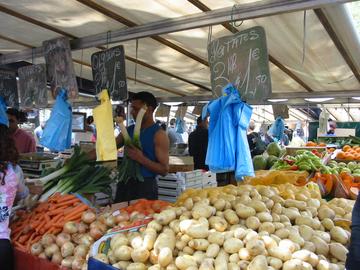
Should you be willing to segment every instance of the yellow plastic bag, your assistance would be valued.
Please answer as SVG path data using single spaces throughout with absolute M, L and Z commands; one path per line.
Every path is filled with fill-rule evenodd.
M 103 90 L 99 95 L 101 103 L 100 105 L 93 109 L 93 115 L 97 133 L 96 148 L 97 157 L 97 161 L 102 161 L 117 160 L 117 150 L 115 138 L 114 133 L 113 119 L 112 108 L 111 104 L 107 90 Z
M 309 175 L 307 172 L 301 171 L 287 171 L 267 170 L 260 170 L 255 172 L 255 176 L 253 177 L 245 177 L 244 181 L 243 182 L 244 184 L 257 185 L 276 185 L 288 183 L 293 184 L 297 184 L 301 183 L 305 184 L 307 179 Z

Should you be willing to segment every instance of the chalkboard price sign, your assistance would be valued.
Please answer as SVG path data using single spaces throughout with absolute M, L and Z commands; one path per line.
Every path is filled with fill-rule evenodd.
M 93 79 L 96 93 L 100 93 L 104 89 L 108 89 L 108 90 L 113 101 L 127 100 L 128 96 L 127 85 L 125 67 L 125 55 L 123 46 L 117 46 L 110 49 L 92 54 L 91 61 L 92 65 Z
M 19 106 L 19 102 L 17 86 L 16 74 L 14 72 L 4 71 L 0 71 L 0 96 L 3 97 L 8 107 L 17 107 Z
M 272 105 L 273 110 L 273 114 L 275 121 L 276 119 L 276 118 L 280 116 L 281 117 L 284 119 L 288 119 L 289 117 L 289 110 L 287 105 L 283 104 L 278 104 L 276 105 Z
M 78 90 L 74 68 L 73 63 L 71 56 L 71 52 L 69 40 L 67 37 L 63 37 L 55 39 L 46 41 L 43 42 L 44 53 L 46 62 L 47 76 L 50 83 L 51 91 L 54 98 L 56 97 L 60 89 L 63 88 L 68 91 L 68 96 L 71 100 L 77 98 L 78 94 Z
M 21 102 L 21 107 L 26 108 L 30 108 L 34 107 L 34 103 L 37 108 L 46 107 L 48 102 L 46 74 L 46 69 L 45 64 L 39 64 L 37 65 L 31 65 L 23 67 L 18 69 L 20 98 Z
M 267 49 L 265 31 L 262 27 L 258 26 L 242 31 L 233 35 L 220 38 L 212 41 L 208 46 L 208 58 L 210 66 L 212 90 L 215 97 L 222 96 L 222 90 L 228 83 L 232 83 L 239 91 L 243 100 L 247 101 L 258 100 L 264 100 L 271 94 L 271 82 Z

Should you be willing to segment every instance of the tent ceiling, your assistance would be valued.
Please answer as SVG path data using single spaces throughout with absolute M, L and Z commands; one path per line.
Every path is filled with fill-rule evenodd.
M 317 11 L 307 10 L 304 23 L 304 12 L 300 11 L 272 16 L 246 20 L 238 28 L 227 24 L 213 26 L 211 40 L 226 35 L 257 25 L 262 25 L 266 29 L 268 47 L 270 56 L 270 65 L 273 93 L 294 93 L 340 91 L 358 91 L 360 97 L 359 68 L 359 50 L 360 46 L 358 36 L 346 34 L 354 30 L 348 22 L 347 9 L 342 4 L 327 6 Z M 72 38 L 79 38 L 101 33 L 109 32 L 109 40 L 111 44 L 111 31 L 152 23 L 165 19 L 171 19 L 232 6 L 238 4 L 254 3 L 256 0 L 222 0 L 178 0 L 174 1 L 158 0 L 121 0 L 65 0 L 61 1 L 49 0 L 0 0 L 0 53 L 5 55 L 33 47 L 41 46 L 42 42 L 62 35 Z M 207 46 L 210 28 L 205 27 L 139 39 L 137 52 L 135 40 L 119 43 L 124 45 L 127 57 L 126 70 L 129 81 L 129 90 L 135 92 L 143 90 L 151 91 L 158 97 L 206 96 L 210 94 L 210 75 L 207 63 Z M 90 48 L 72 52 L 77 75 L 92 80 L 90 64 L 91 54 L 107 46 L 106 44 L 101 48 Z M 323 12 L 337 38 L 341 41 L 341 47 L 334 41 L 334 37 L 329 35 L 329 26 L 325 27 L 319 17 L 319 11 Z M 337 26 L 339 22 L 351 30 L 345 31 Z M 136 54 L 139 60 L 135 79 L 135 70 Z M 43 57 L 34 59 L 34 63 L 43 62 Z M 20 59 L 32 62 L 33 59 Z M 111 47 L 119 44 L 108 45 Z M 353 66 L 349 65 L 349 60 Z

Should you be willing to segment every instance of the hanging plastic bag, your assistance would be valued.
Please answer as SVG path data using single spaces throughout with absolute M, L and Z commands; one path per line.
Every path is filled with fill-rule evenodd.
M 58 94 L 49 119 L 46 123 L 40 143 L 45 147 L 53 151 L 63 151 L 71 147 L 72 123 L 72 110 L 71 106 L 67 101 L 67 92 L 65 89 L 61 89 Z
M 0 124 L 6 125 L 8 128 L 9 124 L 9 123 L 6 111 L 7 107 L 5 101 L 3 97 L 0 97 Z
M 234 116 L 237 112 L 238 117 L 233 118 L 237 123 L 233 123 L 238 127 L 237 134 L 236 138 L 237 138 L 236 164 L 235 177 L 237 181 L 242 180 L 244 176 L 254 176 L 254 170 L 249 145 L 247 142 L 247 129 L 249 125 L 252 113 L 252 107 L 245 103 L 243 103 L 235 107 Z
M 275 121 L 270 128 L 267 134 L 271 136 L 278 141 L 280 141 L 281 140 L 284 133 L 285 127 L 284 121 L 280 116 L 278 117 L 277 117 Z
M 117 160 L 117 150 L 116 143 L 114 135 L 113 116 L 112 107 L 107 90 L 103 90 L 99 95 L 101 103 L 100 105 L 93 109 L 93 115 L 97 133 L 96 147 L 97 159 L 99 161 Z
M 179 118 L 176 119 L 176 124 L 175 129 L 176 133 L 182 134 L 183 133 L 186 131 L 186 125 L 185 121 Z
M 319 135 L 326 135 L 329 128 L 328 125 L 329 113 L 323 108 L 319 116 L 319 129 L 318 131 Z

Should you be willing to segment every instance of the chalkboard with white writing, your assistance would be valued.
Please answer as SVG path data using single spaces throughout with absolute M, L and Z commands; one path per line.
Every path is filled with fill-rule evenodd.
M 8 71 L 0 70 L 0 96 L 3 97 L 8 107 L 17 107 L 19 106 L 19 102 L 17 86 L 16 74 L 13 72 Z
M 74 67 L 71 55 L 71 52 L 69 40 L 67 37 L 63 37 L 55 39 L 46 41 L 43 42 L 44 53 L 46 62 L 47 77 L 49 81 L 52 94 L 55 99 L 60 89 L 63 88 L 67 90 L 68 96 L 71 99 L 76 99 L 78 95 L 78 89 Z
M 19 68 L 18 70 L 19 84 L 19 89 L 21 104 L 19 105 L 23 108 L 33 108 L 34 106 L 38 108 L 43 108 L 47 106 L 48 102 L 46 74 L 46 69 L 45 64 L 39 64 L 35 65 L 31 65 Z
M 239 91 L 243 100 L 247 101 L 258 100 L 264 100 L 271 94 L 271 80 L 270 76 L 268 55 L 266 41 L 265 31 L 261 26 L 257 26 L 232 35 L 213 40 L 208 46 L 208 57 L 211 74 L 211 82 L 213 94 L 216 98 L 222 95 L 222 90 L 227 84 L 232 83 Z
M 284 119 L 288 119 L 289 117 L 289 110 L 287 105 L 283 104 L 275 104 L 277 105 L 272 105 L 273 110 L 273 114 L 275 121 L 276 119 L 276 118 L 280 116 L 281 117 Z
M 93 76 L 94 86 L 96 90 L 96 93 L 100 93 L 103 89 L 107 89 L 109 91 L 111 98 L 115 101 L 126 100 L 128 97 L 127 85 L 125 67 L 125 55 L 123 46 L 117 46 L 110 49 L 92 54 L 91 60 Z

